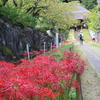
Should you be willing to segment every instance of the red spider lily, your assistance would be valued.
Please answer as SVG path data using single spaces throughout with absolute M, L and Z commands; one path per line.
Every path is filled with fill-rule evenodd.
M 48 49 L 45 49 L 45 51 L 48 51 Z
M 88 41 L 93 43 L 100 44 L 100 42 L 98 41 L 88 40 Z
M 57 49 L 52 49 L 51 51 L 55 52 L 59 51 Z
M 70 86 L 71 83 L 73 85 L 70 87 L 75 87 L 77 90 L 79 87 L 79 85 L 77 81 L 75 79 L 73 82 L 72 78 L 73 80 L 72 76 L 77 73 L 78 74 L 82 74 L 84 70 L 85 62 L 79 57 L 81 56 L 76 53 L 71 52 L 67 51 L 64 51 L 63 56 L 65 58 L 60 61 L 59 62 L 54 59 L 53 55 L 41 55 L 34 58 L 31 62 L 25 59 L 21 59 L 21 62 L 17 65 L 15 66 L 14 64 L 2 61 L 0 63 L 0 99 L 3 100 L 30 100 L 34 99 L 43 100 L 49 98 L 51 99 L 63 94 Z
M 33 51 L 33 53 L 37 54 L 41 53 L 38 51 Z
M 43 49 L 41 49 L 39 50 L 42 52 L 45 50 Z M 45 49 L 46 52 L 47 50 L 48 52 L 48 49 Z
M 73 41 L 71 41 L 64 41 L 64 43 L 69 43 Z
M 43 49 L 38 49 L 42 52 L 45 50 Z
M 52 47 L 55 48 L 57 47 L 53 45 Z
M 28 53 L 29 53 L 30 55 L 34 53 L 32 52 L 23 52 L 25 53 L 22 55 L 28 55 Z
M 75 80 L 72 84 L 72 86 L 76 88 L 76 90 L 80 88 L 78 81 Z
M 77 40 L 68 40 L 70 41 L 66 40 L 68 41 L 64 41 L 61 43 L 69 43 Z
M 47 88 L 44 88 L 40 90 L 39 95 L 43 96 L 42 97 L 42 100 L 46 97 L 52 98 L 56 96 L 55 95 L 51 89 Z

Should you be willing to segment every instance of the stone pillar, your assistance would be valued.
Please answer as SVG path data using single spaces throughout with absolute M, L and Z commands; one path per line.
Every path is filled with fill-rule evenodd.
M 57 31 L 56 34 L 56 48 L 58 48 L 59 44 L 58 37 L 59 33 Z
M 29 44 L 26 44 L 27 52 L 28 56 L 28 60 L 30 60 L 29 48 Z

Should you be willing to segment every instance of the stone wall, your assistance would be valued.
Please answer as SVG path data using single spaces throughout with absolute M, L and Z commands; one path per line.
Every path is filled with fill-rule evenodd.
M 46 32 L 40 32 L 40 30 L 38 29 L 34 29 L 34 30 L 28 27 L 25 27 L 19 23 L 13 24 L 12 23 L 9 19 L 1 15 L 0 16 L 0 60 L 11 61 L 13 58 L 13 56 L 17 58 L 15 59 L 21 59 L 23 56 L 23 54 L 26 50 L 26 45 L 28 42 L 29 46 L 29 50 L 32 51 L 36 50 L 43 49 L 43 43 L 46 42 L 46 48 L 50 48 L 51 41 L 54 45 L 54 37 L 49 36 Z

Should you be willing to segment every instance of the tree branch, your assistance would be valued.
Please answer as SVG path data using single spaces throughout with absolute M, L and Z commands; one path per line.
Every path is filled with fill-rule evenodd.
M 15 0 L 13 0 L 14 5 L 17 7 L 18 6 Z
M 7 0 L 2 0 L 3 3 L 0 5 L 0 7 L 5 6 L 5 4 L 9 1 Z

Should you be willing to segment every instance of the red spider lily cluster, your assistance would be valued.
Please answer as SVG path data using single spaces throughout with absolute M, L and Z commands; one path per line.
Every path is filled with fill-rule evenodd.
M 66 99 L 68 99 L 68 95 L 67 97 L 66 95 L 70 94 L 66 92 L 69 88 L 74 87 L 75 89 L 79 89 L 79 85 L 78 81 L 73 78 L 76 74 L 82 74 L 84 70 L 85 62 L 79 57 L 81 56 L 76 53 L 70 52 L 68 51 L 64 51 L 63 53 L 64 59 L 63 59 L 60 61 L 56 61 L 52 55 L 40 55 L 35 58 L 31 62 L 25 59 L 22 59 L 20 64 L 16 65 L 14 65 L 14 64 L 2 61 L 0 61 L 0 100 L 44 100 L 50 98 L 50 100 L 54 99 L 56 100 L 62 96 L 66 96 Z
M 55 48 L 57 47 L 53 45 L 52 47 Z
M 63 41 L 63 43 L 69 43 L 74 41 L 76 40 L 71 40 L 67 41 Z
M 87 40 L 87 41 L 95 43 L 100 44 L 99 40 L 98 42 L 93 40 Z
M 28 53 L 31 55 L 34 54 L 40 54 L 40 52 L 38 51 L 32 51 L 32 52 L 24 52 L 23 56 L 24 55 L 28 55 Z

